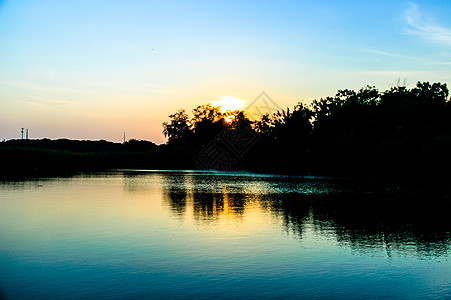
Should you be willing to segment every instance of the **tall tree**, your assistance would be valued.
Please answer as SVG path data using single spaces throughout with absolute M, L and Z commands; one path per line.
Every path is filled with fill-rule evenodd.
M 168 122 L 163 122 L 163 133 L 168 139 L 168 143 L 172 143 L 176 142 L 187 141 L 191 138 L 192 133 L 191 126 L 188 115 L 184 109 L 179 109 L 176 113 L 169 115 L 170 121 Z
M 210 141 L 226 127 L 227 127 L 227 123 L 224 118 L 226 116 L 220 112 L 220 107 L 216 107 L 209 104 L 201 105 L 193 109 L 193 115 L 192 122 L 194 134 L 194 139 L 196 144 L 202 145 Z

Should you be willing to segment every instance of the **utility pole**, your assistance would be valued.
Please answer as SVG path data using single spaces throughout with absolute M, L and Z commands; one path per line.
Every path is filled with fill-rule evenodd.
M 125 138 L 126 140 L 125 136 L 125 132 L 124 131 L 123 138 L 123 143 L 125 143 Z
M 26 132 L 26 140 L 28 140 L 28 134 L 29 132 L 27 127 Z
M 21 138 L 23 141 L 24 137 L 24 128 L 21 128 Z

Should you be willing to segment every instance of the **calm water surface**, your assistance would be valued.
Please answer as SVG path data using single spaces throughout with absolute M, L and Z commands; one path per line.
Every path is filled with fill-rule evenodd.
M 449 193 L 447 188 L 432 186 L 423 187 L 353 180 L 276 176 L 229 172 L 159 171 L 123 171 L 71 177 L 0 183 L 0 298 L 10 299 L 163 298 L 358 298 L 451 298 L 451 226 Z

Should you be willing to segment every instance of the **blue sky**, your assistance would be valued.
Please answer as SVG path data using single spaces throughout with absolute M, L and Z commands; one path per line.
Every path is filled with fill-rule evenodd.
M 451 83 L 451 1 L 182 1 L 64 1 L 0 0 L 0 139 L 20 138 L 20 127 L 29 128 L 31 137 L 122 140 L 123 132 L 127 132 L 127 138 L 147 139 L 160 143 L 165 141 L 161 131 L 161 123 L 167 120 L 167 115 L 182 107 L 190 110 L 198 105 L 216 101 L 224 97 L 234 97 L 248 103 L 265 90 L 280 107 L 292 106 L 302 100 L 308 103 L 313 99 L 333 95 L 338 88 L 358 89 L 367 84 L 385 90 L 400 80 L 411 86 L 420 81 Z

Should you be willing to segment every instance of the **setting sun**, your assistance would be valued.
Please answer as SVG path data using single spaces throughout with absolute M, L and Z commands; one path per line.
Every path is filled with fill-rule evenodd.
M 221 113 L 224 113 L 228 111 L 233 111 L 243 109 L 245 105 L 245 101 L 236 98 L 231 96 L 225 96 L 218 100 L 213 102 L 213 106 L 218 106 L 222 107 L 220 109 Z M 226 119 L 230 123 L 231 119 L 230 120 Z
M 234 119 L 234 116 L 231 115 L 229 116 L 224 117 L 224 119 L 227 123 L 231 123 Z

